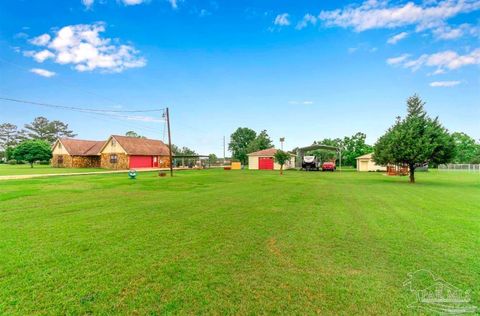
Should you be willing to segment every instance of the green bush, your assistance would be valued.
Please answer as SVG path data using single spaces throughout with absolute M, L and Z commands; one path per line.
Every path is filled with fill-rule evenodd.
M 7 163 L 11 165 L 16 165 L 17 163 L 18 162 L 14 159 L 10 159 L 12 160 L 8 160 Z
M 39 161 L 38 164 L 41 165 L 49 165 L 50 163 L 50 161 Z

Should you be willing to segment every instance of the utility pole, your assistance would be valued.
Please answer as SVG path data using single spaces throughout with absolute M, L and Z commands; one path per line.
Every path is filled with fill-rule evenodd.
M 283 150 L 283 144 L 285 140 L 285 137 L 281 137 L 280 139 L 281 147 L 282 152 Z
M 170 122 L 169 109 L 167 106 L 166 111 L 166 117 L 168 134 L 169 150 L 170 168 L 170 172 L 172 178 L 173 176 L 173 165 L 172 150 L 171 135 L 170 126 Z

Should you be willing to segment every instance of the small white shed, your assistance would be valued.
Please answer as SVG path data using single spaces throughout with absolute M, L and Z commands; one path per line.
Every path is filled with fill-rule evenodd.
M 369 153 L 358 157 L 356 158 L 357 162 L 357 171 L 365 172 L 372 171 L 386 171 L 387 168 L 385 166 L 381 166 L 376 164 L 373 159 L 373 153 Z

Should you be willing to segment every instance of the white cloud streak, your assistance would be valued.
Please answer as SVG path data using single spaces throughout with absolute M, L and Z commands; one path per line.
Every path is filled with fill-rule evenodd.
M 81 0 L 82 4 L 88 9 L 90 9 L 94 3 L 94 0 Z
M 400 33 L 395 35 L 389 38 L 387 41 L 388 44 L 392 44 L 393 45 L 397 43 L 401 40 L 406 38 L 408 35 L 408 33 L 406 32 L 402 32 Z
M 293 100 L 288 102 L 290 103 L 288 104 L 295 105 L 313 105 L 314 103 L 314 102 L 310 100 L 306 100 L 302 101 Z
M 121 0 L 124 5 L 129 6 L 137 5 L 141 4 L 145 2 L 145 0 Z
M 350 27 L 359 32 L 371 29 L 386 28 L 393 28 L 410 25 L 415 25 L 418 30 L 422 30 L 432 28 L 443 24 L 445 20 L 453 17 L 459 14 L 475 11 L 480 9 L 480 1 L 476 0 L 453 0 L 433 1 L 425 2 L 420 5 L 410 2 L 399 5 L 389 5 L 388 1 L 368 0 L 359 6 L 349 6 L 344 8 L 331 11 L 323 11 L 319 14 L 319 18 L 329 26 L 337 26 L 346 28 Z
M 296 25 L 296 29 L 299 30 L 300 30 L 310 25 L 316 25 L 317 21 L 318 21 L 317 17 L 310 14 L 306 14 L 300 22 Z
M 129 68 L 134 68 L 146 66 L 146 60 L 142 57 L 138 56 L 139 52 L 131 45 L 124 45 L 114 44 L 110 38 L 102 38 L 101 33 L 105 32 L 105 27 L 103 23 L 71 25 L 61 28 L 52 39 L 47 33 L 33 39 L 40 39 L 35 42 L 37 46 L 44 46 L 45 49 L 38 51 L 27 51 L 23 54 L 33 58 L 38 62 L 43 62 L 48 59 L 52 59 L 55 63 L 67 65 L 68 64 L 73 65 L 76 70 L 81 72 L 90 71 L 97 69 L 108 72 L 121 72 Z
M 38 75 L 49 78 L 54 76 L 57 74 L 54 72 L 39 68 L 33 68 L 29 70 L 31 72 Z
M 409 59 L 408 55 L 387 59 L 387 63 L 391 65 L 400 65 L 413 71 L 415 71 L 423 67 L 435 67 L 436 71 L 432 74 L 440 74 L 444 73 L 448 70 L 453 70 L 472 65 L 480 65 L 480 48 L 477 48 L 469 53 L 461 55 L 454 51 L 449 50 L 432 54 L 424 54 L 416 59 Z
M 390 65 L 396 65 L 400 64 L 408 59 L 411 56 L 408 54 L 403 54 L 397 57 L 388 58 L 386 62 Z
M 173 9 L 177 9 L 178 7 L 178 1 L 176 0 L 167 0 L 170 4 Z
M 431 82 L 430 85 L 432 87 L 453 87 L 458 85 L 462 82 L 458 81 L 434 81 L 436 82 Z
M 285 13 L 277 15 L 274 21 L 274 24 L 280 26 L 289 26 L 291 23 L 289 19 L 289 15 L 288 13 Z

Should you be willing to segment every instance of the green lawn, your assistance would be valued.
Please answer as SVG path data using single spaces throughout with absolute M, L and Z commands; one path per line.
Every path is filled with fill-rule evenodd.
M 0 164 L 0 176 L 9 175 L 18 175 L 41 174 L 50 174 L 73 173 L 77 173 L 97 171 L 105 171 L 105 169 L 97 168 L 54 168 L 48 165 L 37 165 L 36 163 L 32 169 L 29 164 L 19 165 Z
M 376 173 L 337 172 L 331 173 L 291 171 L 280 177 L 277 172 L 208 170 L 177 172 L 175 178 L 161 178 L 152 173 L 141 173 L 137 180 L 129 180 L 125 174 L 45 178 L 0 182 L 0 314 L 28 315 L 33 314 L 126 314 L 263 314 L 267 313 L 348 315 L 357 314 L 397 315 L 415 313 L 407 307 L 415 298 L 402 284 L 409 272 L 426 268 L 461 290 L 471 290 L 472 304 L 480 306 L 480 175 L 456 173 L 418 173 L 416 185 L 410 185 L 405 177 L 389 177 Z

